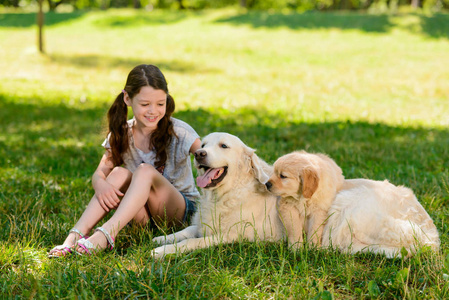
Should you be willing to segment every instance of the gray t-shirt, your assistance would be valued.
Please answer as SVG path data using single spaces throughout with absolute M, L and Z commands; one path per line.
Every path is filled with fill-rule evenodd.
M 193 143 L 199 136 L 191 126 L 180 120 L 172 117 L 173 127 L 177 137 L 173 137 L 167 149 L 167 159 L 162 174 L 170 183 L 188 199 L 194 202 L 198 199 L 200 195 L 195 185 L 192 170 L 192 166 L 189 151 Z M 133 173 L 141 163 L 146 163 L 154 166 L 155 158 L 155 151 L 145 152 L 135 146 L 132 132 L 132 128 L 135 123 L 134 119 L 128 120 L 129 132 L 129 150 L 123 155 L 124 163 L 124 167 Z M 105 149 L 110 149 L 109 139 L 110 135 L 102 144 Z

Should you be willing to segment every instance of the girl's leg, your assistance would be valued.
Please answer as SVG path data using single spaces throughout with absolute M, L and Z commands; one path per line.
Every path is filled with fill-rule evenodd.
M 180 192 L 152 166 L 148 164 L 141 164 L 134 173 L 128 189 L 119 206 L 112 217 L 105 223 L 101 226 L 114 238 L 122 228 L 134 218 L 137 222 L 148 221 L 151 214 L 153 218 L 167 221 L 169 225 L 182 221 L 186 207 L 184 198 Z M 95 232 L 88 240 L 101 249 L 107 248 L 107 241 L 102 232 Z M 78 251 L 83 251 L 79 246 Z
M 80 218 L 73 228 L 75 228 L 85 235 L 87 235 L 92 229 L 107 213 L 100 205 L 95 195 L 94 195 Z M 131 180 L 132 174 L 129 170 L 119 167 L 115 167 L 107 177 L 106 181 L 110 183 L 114 186 L 119 189 L 123 192 L 126 192 Z M 76 241 L 80 238 L 79 234 L 71 231 L 64 242 L 65 245 L 71 246 L 75 245 Z M 62 252 L 59 250 L 53 250 L 48 254 L 56 254 L 56 252 Z

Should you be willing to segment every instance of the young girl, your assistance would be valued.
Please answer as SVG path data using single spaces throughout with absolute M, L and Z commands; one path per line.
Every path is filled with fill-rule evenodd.
M 108 112 L 109 134 L 103 145 L 106 150 L 92 178 L 92 183 L 95 193 L 81 217 L 69 234 L 62 245 L 54 247 L 49 253 L 49 257 L 57 257 L 66 255 L 74 250 L 80 253 L 91 253 L 97 250 L 114 247 L 114 239 L 120 230 L 132 220 L 145 225 L 152 218 L 157 222 L 165 220 L 169 226 L 184 221 L 195 211 L 195 202 L 199 195 L 194 182 L 191 166 L 190 153 L 194 154 L 201 144 L 198 134 L 185 122 L 171 117 L 175 107 L 174 101 L 169 93 L 164 75 L 158 68 L 152 65 L 139 65 L 130 72 L 124 89 L 117 97 Z M 91 237 L 86 237 L 93 228 L 111 209 L 116 209 L 115 213 L 103 226 L 96 229 Z M 128 105 L 132 108 L 134 118 L 127 121 Z

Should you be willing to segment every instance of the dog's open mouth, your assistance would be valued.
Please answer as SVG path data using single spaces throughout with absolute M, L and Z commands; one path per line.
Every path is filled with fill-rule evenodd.
M 200 168 L 203 168 L 205 171 L 204 175 L 200 176 L 197 177 L 197 185 L 202 188 L 207 188 L 214 187 L 223 180 L 227 173 L 227 171 L 228 167 L 214 168 L 212 168 L 202 165 L 201 164 Z

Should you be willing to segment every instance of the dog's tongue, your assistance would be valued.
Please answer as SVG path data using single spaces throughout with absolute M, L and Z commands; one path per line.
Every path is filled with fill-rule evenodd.
M 202 188 L 204 188 L 209 184 L 213 181 L 212 180 L 217 178 L 221 175 L 223 168 L 218 168 L 214 169 L 209 169 L 204 175 L 200 176 L 197 177 L 197 185 Z

